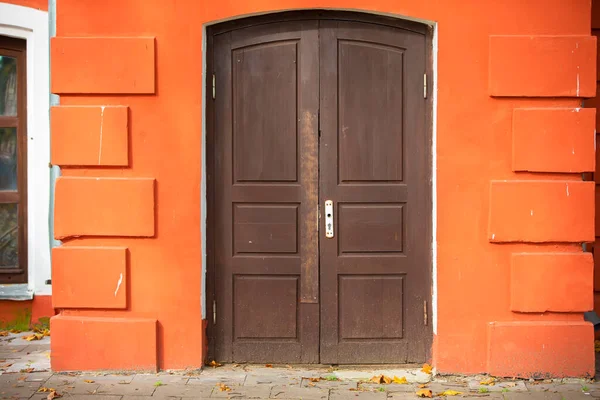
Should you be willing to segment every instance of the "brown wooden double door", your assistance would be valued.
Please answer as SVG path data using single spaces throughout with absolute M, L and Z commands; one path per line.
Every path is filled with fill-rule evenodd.
M 426 70 L 426 34 L 422 31 L 319 15 L 274 22 L 264 20 L 241 27 L 234 25 L 211 36 L 215 90 L 213 103 L 211 180 L 213 195 L 210 205 L 214 276 L 214 325 L 210 335 L 215 358 L 220 361 L 269 363 L 388 363 L 423 362 L 428 356 L 432 337 L 429 320 L 431 272 L 429 138 L 427 134 L 424 77 Z M 333 202 L 333 237 L 326 237 L 325 200 Z

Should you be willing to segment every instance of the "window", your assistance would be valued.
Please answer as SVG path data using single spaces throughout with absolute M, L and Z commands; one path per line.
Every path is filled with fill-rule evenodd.
M 0 36 L 0 283 L 27 283 L 27 214 L 26 147 L 27 143 L 26 124 L 26 44 L 25 40 Z

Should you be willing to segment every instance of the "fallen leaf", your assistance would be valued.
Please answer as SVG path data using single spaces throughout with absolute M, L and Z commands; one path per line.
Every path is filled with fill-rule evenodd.
M 26 369 L 21 369 L 20 372 L 23 373 L 30 373 L 34 371 L 34 368 L 28 368 Z
M 399 378 L 396 376 L 393 377 L 393 382 L 397 384 L 407 384 L 408 382 L 406 378 L 406 377 L 402 376 L 404 377 Z
M 62 395 L 54 391 L 52 391 L 48 394 L 47 399 L 48 400 L 53 400 L 53 399 L 62 397 Z
M 48 392 L 55 391 L 55 389 L 53 388 L 44 387 L 40 387 L 38 390 L 38 392 Z
M 384 375 L 377 375 L 379 376 L 374 376 L 368 381 L 371 382 L 379 384 L 389 384 L 392 382 L 392 378 L 388 377 Z
M 265 367 L 268 368 L 273 368 L 273 365 L 271 364 L 266 364 Z
M 424 364 L 422 368 L 422 372 L 429 374 L 433 373 L 432 372 L 432 367 L 428 364 Z
M 231 388 L 230 388 L 226 385 L 222 383 L 220 383 L 217 385 L 219 388 L 219 389 L 221 392 L 226 391 L 231 391 Z
M 93 380 L 84 380 L 85 383 L 91 383 L 89 384 L 94 383 L 96 382 Z
M 33 333 L 35 334 L 23 336 L 22 339 L 29 341 L 41 340 L 44 336 L 43 334 L 39 333 Z
M 322 379 L 319 377 L 311 377 L 307 379 L 311 382 L 318 382 Z
M 446 390 L 439 395 L 444 396 L 454 396 L 461 395 L 464 393 L 453 390 Z
M 9 335 L 9 332 L 7 331 L 0 331 L 0 336 L 5 337 Z
M 313 387 L 317 386 L 316 385 L 315 383 L 310 382 L 309 381 L 308 386 Z
M 428 386 L 428 384 L 420 384 L 419 383 L 418 388 L 427 388 Z
M 432 391 L 428 389 L 424 389 L 416 392 L 416 394 L 418 397 L 427 398 L 432 398 Z
M 479 383 L 482 385 L 493 386 L 495 385 L 495 378 L 491 377 L 490 378 L 483 380 Z
M 220 367 L 223 365 L 219 363 L 214 360 L 212 360 L 208 365 L 214 368 Z

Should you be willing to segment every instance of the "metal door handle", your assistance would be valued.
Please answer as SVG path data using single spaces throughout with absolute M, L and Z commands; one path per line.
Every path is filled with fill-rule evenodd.
M 325 224 L 326 229 L 325 234 L 326 238 L 333 238 L 334 236 L 334 221 L 333 202 L 330 200 L 326 200 L 325 203 Z

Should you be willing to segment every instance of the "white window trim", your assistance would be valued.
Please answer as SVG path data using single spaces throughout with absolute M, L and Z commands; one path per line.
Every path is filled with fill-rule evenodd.
M 27 167 L 28 219 L 27 223 L 28 259 L 28 284 L 0 285 L 0 298 L 19 300 L 30 298 L 34 295 L 51 295 L 51 286 L 45 283 L 51 276 L 51 237 L 49 225 L 50 211 L 50 167 L 49 96 L 49 38 L 48 13 L 32 8 L 9 4 L 0 3 L 0 35 L 23 39 L 27 40 L 27 66 Z

